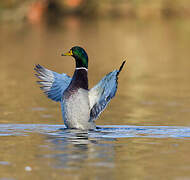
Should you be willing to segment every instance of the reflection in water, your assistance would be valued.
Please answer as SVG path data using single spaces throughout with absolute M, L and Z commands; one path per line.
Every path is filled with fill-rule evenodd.
M 109 140 L 105 138 L 101 138 L 89 137 L 89 133 L 84 131 L 63 129 L 52 136 L 48 135 L 47 137 L 49 143 L 53 143 L 54 146 L 52 148 L 53 154 L 49 157 L 57 159 L 56 164 L 53 165 L 54 168 L 68 168 L 72 169 L 81 168 L 86 162 L 89 166 L 96 167 L 113 168 L 114 166 L 114 144 L 110 144 L 106 142 L 109 141 L 115 141 L 114 137 L 109 139 Z M 92 131 L 91 133 L 97 133 Z

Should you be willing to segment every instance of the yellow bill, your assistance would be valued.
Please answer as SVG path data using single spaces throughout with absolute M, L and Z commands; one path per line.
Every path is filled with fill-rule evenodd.
M 72 56 L 73 54 L 71 49 L 70 51 L 62 54 L 60 55 L 64 56 Z

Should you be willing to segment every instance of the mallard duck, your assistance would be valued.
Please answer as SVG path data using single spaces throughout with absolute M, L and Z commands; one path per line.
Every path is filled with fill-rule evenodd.
M 61 103 L 62 114 L 65 126 L 68 128 L 71 128 L 84 130 L 95 129 L 95 121 L 110 101 L 115 95 L 117 88 L 118 81 L 117 83 L 118 76 L 124 65 L 125 61 L 124 60 L 122 64 L 119 69 L 120 70 L 115 70 L 109 73 L 96 85 L 92 88 L 88 90 L 88 56 L 84 49 L 78 46 L 76 46 L 71 48 L 69 52 L 62 54 L 62 56 L 71 56 L 75 59 L 76 67 L 72 78 L 65 74 L 60 74 L 53 71 L 49 70 L 38 64 L 34 68 L 37 73 L 36 76 L 41 80 L 37 82 L 42 86 L 40 87 L 44 92 L 48 98 Z

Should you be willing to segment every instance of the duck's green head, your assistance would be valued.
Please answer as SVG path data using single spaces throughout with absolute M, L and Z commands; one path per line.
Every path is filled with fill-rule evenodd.
M 76 67 L 78 68 L 83 67 L 88 68 L 88 56 L 84 49 L 78 46 L 74 46 L 76 47 L 72 47 L 69 52 L 61 54 L 63 55 L 61 56 L 71 56 L 75 58 L 76 63 Z

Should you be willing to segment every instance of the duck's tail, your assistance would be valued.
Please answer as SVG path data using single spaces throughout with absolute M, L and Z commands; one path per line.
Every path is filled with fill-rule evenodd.
M 117 77 L 121 71 L 122 70 L 124 65 L 125 65 L 126 61 L 127 60 L 123 61 L 122 65 L 121 65 L 117 74 Z

